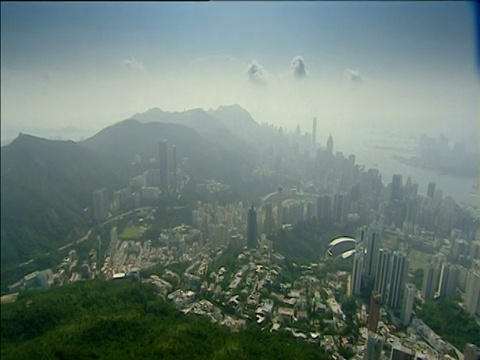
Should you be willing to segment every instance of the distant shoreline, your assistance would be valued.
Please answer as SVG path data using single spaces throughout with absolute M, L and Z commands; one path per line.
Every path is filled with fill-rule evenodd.
M 450 166 L 440 167 L 433 166 L 429 167 L 419 163 L 421 159 L 415 158 L 406 158 L 400 155 L 394 154 L 392 157 L 397 161 L 403 164 L 424 170 L 433 172 L 438 175 L 447 175 L 452 177 L 459 178 L 478 179 L 478 172 L 471 168 L 454 168 Z

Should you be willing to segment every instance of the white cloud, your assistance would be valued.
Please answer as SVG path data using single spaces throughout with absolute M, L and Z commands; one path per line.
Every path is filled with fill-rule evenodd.
M 359 70 L 356 70 L 350 69 L 349 68 L 345 70 L 345 76 L 350 80 L 354 82 L 360 82 L 363 80 Z
M 146 69 L 145 65 L 140 61 L 132 57 L 133 58 L 123 60 L 122 62 L 123 66 L 128 67 L 126 68 L 134 70 L 139 71 L 145 71 Z
M 292 59 L 292 63 L 291 65 L 293 72 L 294 77 L 298 79 L 303 78 L 307 76 L 306 67 L 304 60 L 302 56 L 296 56 Z
M 266 80 L 267 74 L 263 67 L 256 61 L 254 59 L 251 64 L 248 66 L 247 71 L 248 79 L 253 82 L 259 84 L 265 85 L 266 84 Z

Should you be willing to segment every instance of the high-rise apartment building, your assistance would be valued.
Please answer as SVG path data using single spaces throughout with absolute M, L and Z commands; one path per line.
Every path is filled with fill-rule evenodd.
M 277 215 L 276 226 L 277 228 L 281 228 L 283 223 L 283 188 L 281 187 L 279 187 L 277 193 Z
M 263 229 L 264 233 L 268 235 L 272 232 L 274 223 L 273 219 L 273 215 L 272 204 L 267 202 L 264 206 L 265 212 L 264 224 Z
M 391 194 L 390 199 L 391 201 L 398 200 L 400 201 L 402 198 L 402 176 L 398 174 L 394 174 L 392 178 L 391 189 Z
M 374 292 L 371 296 L 370 303 L 369 312 L 368 316 L 367 329 L 372 332 L 376 332 L 377 330 L 380 313 L 381 298 L 380 294 L 378 294 Z
M 371 332 L 369 332 L 367 341 L 366 348 L 363 359 L 366 360 L 379 360 L 381 357 L 381 353 L 383 345 L 384 342 L 382 337 L 381 337 L 375 333 Z
M 158 158 L 159 174 L 159 186 L 162 196 L 167 196 L 169 189 L 169 173 L 168 150 L 168 143 L 166 139 L 159 142 L 159 154 Z
M 353 266 L 352 272 L 351 291 L 351 295 L 361 295 L 362 276 L 363 270 L 364 254 L 364 250 L 362 245 L 357 245 L 355 250 Z
M 389 296 L 388 305 L 392 308 L 399 308 L 400 304 L 400 301 L 403 289 L 404 289 L 406 276 L 408 269 L 408 262 L 405 253 L 395 251 L 392 256 L 392 262 L 390 275 L 389 288 Z
M 252 204 L 248 212 L 247 219 L 247 244 L 249 248 L 253 248 L 256 246 L 258 234 L 257 215 L 255 210 L 254 209 L 254 205 Z
M 458 279 L 458 273 L 459 273 L 457 265 L 452 264 L 444 262 L 442 265 L 438 287 L 438 296 L 454 296 L 456 292 L 456 288 Z
M 416 289 L 414 285 L 410 283 L 407 283 L 404 290 L 402 303 L 401 310 L 401 320 L 404 325 L 407 326 L 409 325 L 411 321 L 412 313 L 414 302 L 415 297 Z
M 332 218 L 332 196 L 330 195 L 323 195 L 318 198 L 317 203 L 317 216 L 318 218 L 323 220 L 327 220 Z
M 388 250 L 380 248 L 378 252 L 377 265 L 375 279 L 374 287 L 374 291 L 381 295 L 382 299 L 382 303 L 387 301 L 387 288 L 390 272 L 390 266 L 391 254 Z
M 365 240 L 366 240 L 365 249 L 366 250 L 364 268 L 364 274 L 367 279 L 371 281 L 375 280 L 376 273 L 376 269 L 378 260 L 379 246 L 379 239 L 378 239 L 375 231 L 369 230 Z
M 177 190 L 177 161 L 176 150 L 176 146 L 174 145 L 172 145 L 173 159 L 173 190 L 176 194 Z
M 435 190 L 436 184 L 433 182 L 429 182 L 428 184 L 427 193 L 427 197 L 428 197 L 433 200 L 435 195 Z
M 426 258 L 427 263 L 425 268 L 423 281 L 422 286 L 421 295 L 424 300 L 430 300 L 434 298 L 437 292 L 442 266 L 444 260 L 442 256 L 438 255 L 433 256 L 428 254 Z
M 337 223 L 341 223 L 345 222 L 348 209 L 347 208 L 347 195 L 343 193 L 341 194 L 335 194 L 334 197 L 334 219 Z
M 110 202 L 108 190 L 107 188 L 102 188 L 93 192 L 93 214 L 95 219 L 101 221 L 107 219 L 109 213 L 110 207 Z
M 465 298 L 465 307 L 468 312 L 473 315 L 476 314 L 480 314 L 480 275 L 478 270 L 471 269 L 468 274 L 466 287 Z

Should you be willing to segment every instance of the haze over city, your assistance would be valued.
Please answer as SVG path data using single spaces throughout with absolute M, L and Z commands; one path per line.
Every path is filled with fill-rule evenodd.
M 1 2 L 1 110 L 0 355 L 2 359 L 69 359 L 73 358 L 160 359 L 480 360 L 479 96 L 478 4 L 471 2 L 211 2 L 196 3 L 130 2 L 97 3 Z
M 475 64 L 475 22 L 472 4 L 467 2 L 402 2 L 370 3 L 302 2 L 228 3 L 195 4 L 155 3 L 98 3 L 94 4 L 2 3 L 1 108 L 3 142 L 16 137 L 21 131 L 51 137 L 76 138 L 89 136 L 106 126 L 155 107 L 169 112 L 195 108 L 211 108 L 238 103 L 247 109 L 258 122 L 267 122 L 293 129 L 298 125 L 309 128 L 312 116 L 319 118 L 320 130 L 323 134 L 346 132 L 354 128 L 374 128 L 383 130 L 446 133 L 455 141 L 466 141 L 471 149 L 478 149 L 478 75 Z

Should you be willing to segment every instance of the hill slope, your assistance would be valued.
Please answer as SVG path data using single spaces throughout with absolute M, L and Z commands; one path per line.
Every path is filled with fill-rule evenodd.
M 1 320 L 1 359 L 61 358 L 76 359 L 92 358 L 113 359 L 270 359 L 324 359 L 323 354 L 305 343 L 296 341 L 291 335 L 281 333 L 273 335 L 267 331 L 260 331 L 254 324 L 244 332 L 230 333 L 227 328 L 211 324 L 207 319 L 194 316 L 185 316 L 168 304 L 159 299 L 148 285 L 130 282 L 119 283 L 113 282 L 91 281 L 71 284 L 45 292 L 22 292 L 15 303 L 2 305 Z
M 233 133 L 238 136 L 249 145 L 254 145 L 257 143 L 262 141 L 261 126 L 256 122 L 248 111 L 239 105 L 235 104 L 234 105 L 224 106 L 219 106 L 216 110 L 210 109 L 207 113 L 216 119 Z
M 241 134 L 236 132 L 234 127 L 232 128 L 216 117 L 202 109 L 193 109 L 182 112 L 165 112 L 157 108 L 153 108 L 143 113 L 134 114 L 131 119 L 137 120 L 143 123 L 159 122 L 160 123 L 169 123 L 183 125 L 195 130 L 205 139 L 212 143 L 217 144 L 229 151 L 233 152 L 237 152 L 245 159 L 253 157 L 253 152 L 248 148 L 247 144 Z
M 72 141 L 53 141 L 21 134 L 16 140 L 1 149 L 1 250 L 2 272 L 6 266 L 29 259 L 38 251 L 44 252 L 61 246 L 85 231 L 88 220 L 82 214 L 83 208 L 92 206 L 92 190 L 106 186 L 118 187 L 122 185 L 122 180 L 105 164 L 100 161 L 95 154 Z
M 186 157 L 190 174 L 198 179 L 215 178 L 230 181 L 236 181 L 239 177 L 239 167 L 246 162 L 238 154 L 227 151 L 222 147 L 209 142 L 192 129 L 186 126 L 175 124 L 154 122 L 150 123 L 142 123 L 132 118 L 113 125 L 106 128 L 87 140 L 80 142 L 81 145 L 86 147 L 98 154 L 105 160 L 120 169 L 128 168 L 136 153 L 144 159 L 158 158 L 158 142 L 164 139 L 168 139 L 169 151 L 171 157 L 171 146 L 176 145 L 177 159 L 179 165 Z

